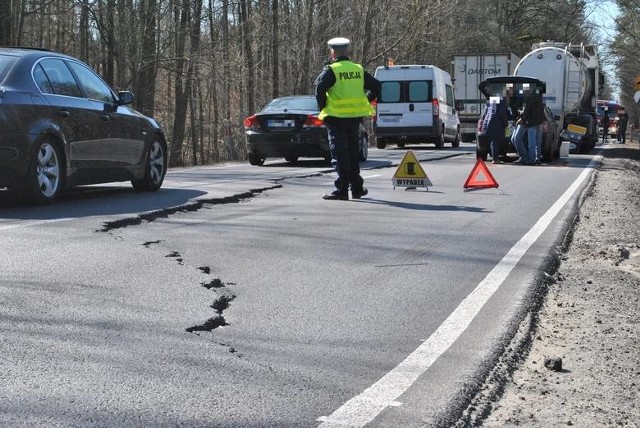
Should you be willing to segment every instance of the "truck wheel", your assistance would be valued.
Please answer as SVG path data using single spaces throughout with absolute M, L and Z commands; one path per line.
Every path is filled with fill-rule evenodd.
M 401 143 L 397 143 L 396 146 L 399 148 L 403 148 L 405 147 L 405 143 L 403 142 L 399 142 Z
M 376 147 L 379 149 L 385 149 L 386 145 L 386 141 L 384 139 L 376 137 Z

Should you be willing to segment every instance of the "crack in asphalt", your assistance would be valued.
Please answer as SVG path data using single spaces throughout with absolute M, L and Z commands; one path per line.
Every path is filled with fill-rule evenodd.
M 198 211 L 203 207 L 209 205 L 219 205 L 237 203 L 254 197 L 259 194 L 269 190 L 277 189 L 284 187 L 280 184 L 251 190 L 230 196 L 206 199 L 200 199 L 176 206 L 161 209 L 139 214 L 133 217 L 129 217 L 111 221 L 104 222 L 102 228 L 97 230 L 99 232 L 109 232 L 113 230 L 130 226 L 138 225 L 144 222 L 152 222 L 160 218 L 166 218 L 177 213 Z M 148 243 L 149 245 L 157 242 L 153 241 Z M 143 245 L 147 246 L 147 242 Z
M 201 283 L 202 286 L 208 289 L 217 288 L 221 288 L 225 286 L 219 278 L 217 278 L 210 281 Z
M 251 190 L 230 196 L 224 197 L 205 199 L 200 199 L 176 206 L 165 208 L 144 213 L 134 216 L 111 221 L 104 222 L 102 228 L 97 230 L 99 232 L 108 232 L 117 229 L 141 224 L 143 222 L 152 222 L 160 218 L 167 218 L 172 215 L 181 212 L 187 212 L 198 211 L 203 207 L 209 205 L 218 205 L 236 203 L 252 198 L 259 194 L 269 190 L 277 189 L 283 187 L 282 182 L 292 178 L 305 178 L 325 175 L 334 171 L 334 168 L 329 169 L 301 176 L 289 176 L 281 177 L 272 181 L 276 183 L 275 185 Z M 420 162 L 428 162 L 466 155 L 469 153 L 451 153 L 440 156 L 427 159 L 421 159 Z M 382 169 L 397 166 L 400 162 L 389 161 L 377 166 L 372 166 L 367 169 Z M 145 246 L 158 243 L 157 241 L 153 241 L 143 244 Z
M 173 251 L 164 257 L 169 258 L 175 258 L 175 259 L 178 263 L 178 264 L 182 265 L 184 264 L 184 260 L 179 252 L 175 251 Z
M 208 319 L 204 323 L 185 328 L 188 333 L 200 332 L 210 332 L 217 328 L 230 325 L 223 316 L 223 312 L 228 309 L 232 301 L 235 300 L 236 296 L 219 277 L 214 279 L 199 283 L 209 290 L 214 289 L 218 296 L 209 307 L 213 309 L 216 315 Z M 164 258 L 174 258 L 180 265 L 184 265 L 184 259 L 180 252 L 176 251 L 170 251 Z M 212 270 L 210 266 L 200 266 L 196 268 L 206 275 L 210 275 Z M 148 241 L 142 244 L 147 248 L 151 248 L 151 246 L 160 244 L 163 240 L 157 240 L 153 241 Z M 220 343 L 220 345 L 227 347 L 230 353 L 238 353 L 233 347 L 227 344 Z M 233 282 L 228 285 L 235 285 Z
M 198 271 L 199 270 L 208 275 L 211 271 L 210 267 L 206 266 L 201 266 L 203 267 L 198 267 Z
M 210 306 L 214 310 L 215 314 L 214 316 L 208 319 L 202 324 L 189 327 L 185 329 L 188 333 L 204 331 L 210 332 L 219 327 L 230 325 L 223 316 L 223 312 L 229 307 L 231 302 L 236 298 L 235 294 L 228 292 L 219 296 Z M 224 287 L 227 291 L 226 287 Z
M 222 313 L 229 307 L 231 302 L 237 297 L 218 277 L 213 280 L 201 283 L 202 286 L 210 290 L 213 288 L 217 289 L 216 291 L 219 295 L 210 306 L 214 310 L 215 314 L 214 316 L 208 319 L 202 324 L 193 326 L 186 328 L 186 331 L 191 333 L 195 332 L 206 331 L 210 332 L 216 328 L 229 325 Z M 197 269 L 208 275 L 211 273 L 211 268 L 207 266 L 202 266 Z M 229 347 L 232 353 L 237 352 L 231 347 Z

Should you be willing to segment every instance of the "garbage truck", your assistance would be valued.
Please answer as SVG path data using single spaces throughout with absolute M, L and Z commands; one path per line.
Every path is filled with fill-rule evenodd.
M 558 119 L 562 126 L 561 139 L 568 141 L 572 150 L 585 154 L 594 147 L 598 140 L 597 115 L 597 97 L 603 90 L 604 78 L 600 68 L 597 45 L 591 44 L 575 44 L 560 42 L 541 42 L 532 45 L 532 50 L 522 58 L 516 66 L 514 72 L 515 76 L 523 76 L 536 78 L 546 83 L 546 92 L 543 96 L 544 103 Z

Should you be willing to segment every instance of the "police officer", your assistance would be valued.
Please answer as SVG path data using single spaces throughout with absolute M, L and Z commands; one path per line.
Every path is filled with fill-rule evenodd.
M 348 200 L 350 187 L 352 199 L 359 199 L 369 192 L 363 185 L 364 181 L 360 174 L 359 161 L 359 135 L 362 118 L 374 114 L 370 102 L 379 96 L 380 84 L 376 79 L 364 70 L 362 66 L 349 60 L 347 53 L 350 42 L 347 38 L 338 37 L 327 41 L 332 59 L 315 80 L 317 104 L 321 112 L 319 116 L 326 123 L 332 161 L 338 176 L 334 183 L 336 188 L 333 192 L 322 195 L 325 200 Z

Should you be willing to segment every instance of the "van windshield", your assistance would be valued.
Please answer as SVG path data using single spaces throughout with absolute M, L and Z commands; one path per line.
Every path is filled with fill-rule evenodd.
M 432 81 L 428 80 L 424 80 L 422 81 L 385 81 L 381 82 L 381 96 L 378 102 L 389 103 L 405 103 L 432 102 Z

